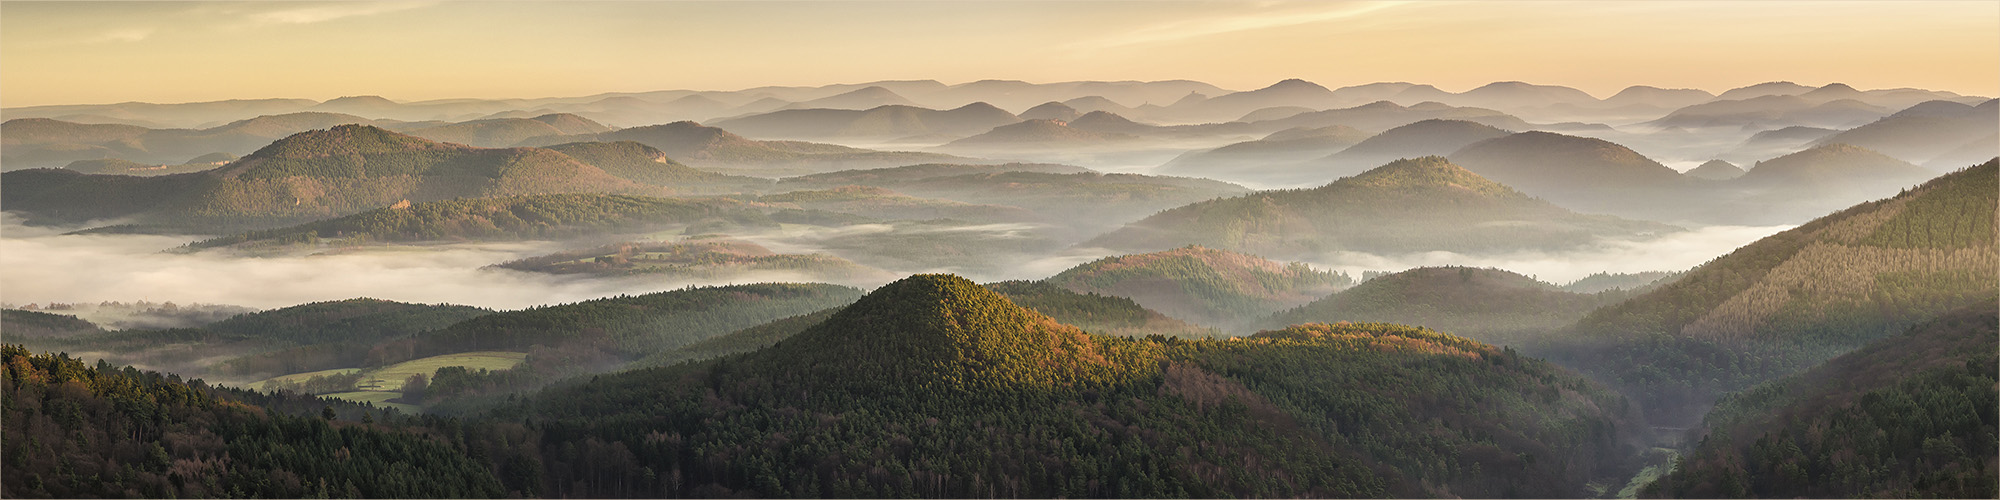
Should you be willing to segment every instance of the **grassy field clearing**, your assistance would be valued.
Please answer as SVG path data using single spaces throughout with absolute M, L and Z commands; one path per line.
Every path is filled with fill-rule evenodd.
M 525 360 L 526 353 L 494 351 L 477 351 L 422 358 L 367 371 L 356 384 L 357 389 L 375 391 L 400 391 L 409 376 L 420 374 L 430 376 L 440 368 L 450 366 L 462 366 L 475 371 L 482 369 L 497 371 L 511 369 Z

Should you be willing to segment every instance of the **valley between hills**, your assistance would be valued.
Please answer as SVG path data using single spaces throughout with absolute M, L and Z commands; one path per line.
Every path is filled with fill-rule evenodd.
M 1999 250 L 2000 100 L 1941 91 L 1770 82 L 1721 92 L 1634 86 L 1602 99 L 1573 88 L 1502 81 L 1455 93 L 1422 84 L 1388 82 L 1335 88 L 1293 78 L 1241 92 L 1195 81 L 895 81 L 717 91 L 669 90 L 552 98 L 398 101 L 376 96 L 6 107 L 0 129 L 0 330 L 3 334 L 5 497 L 290 497 L 294 498 L 649 497 L 1312 497 L 1316 498 L 2000 497 Z

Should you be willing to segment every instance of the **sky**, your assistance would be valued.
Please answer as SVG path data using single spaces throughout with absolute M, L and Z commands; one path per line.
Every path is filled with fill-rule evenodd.
M 1286 78 L 1303 78 L 1332 88 L 1384 81 L 1428 83 L 1454 93 L 1499 80 L 1573 86 L 1602 98 L 1632 84 L 1720 91 L 1767 81 L 1790 81 L 1816 86 L 1839 81 L 1863 89 L 1913 87 L 1986 96 L 2000 95 L 2000 1 L 1649 1 L 1171 2 L 939 1 L 888 2 L 526 2 L 0 2 L 0 107 L 125 102 L 181 102 L 274 97 L 325 99 L 350 95 L 379 95 L 400 101 L 452 98 L 552 97 L 669 89 L 730 90 L 769 85 L 816 85 L 898 79 L 933 79 L 953 84 L 985 79 L 1042 81 L 1195 79 L 1233 90 L 1256 89 Z

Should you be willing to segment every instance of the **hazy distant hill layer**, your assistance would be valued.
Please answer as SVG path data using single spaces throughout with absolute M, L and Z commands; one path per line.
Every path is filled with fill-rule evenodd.
M 591 142 L 633 141 L 658 149 L 677 161 L 700 168 L 766 177 L 807 174 L 848 169 L 888 167 L 928 163 L 978 163 L 972 159 L 936 153 L 878 151 L 828 144 L 792 141 L 762 141 L 748 139 L 720 128 L 704 126 L 690 121 L 629 128 L 594 134 L 541 136 L 524 140 L 517 145 L 532 146 L 584 141 Z
M 905 105 L 887 105 L 864 110 L 830 109 L 792 109 L 719 121 L 714 125 L 739 133 L 757 137 L 821 139 L 828 138 L 867 138 L 890 139 L 928 135 L 965 136 L 982 133 L 999 126 L 1017 123 L 1021 118 L 991 105 L 981 102 L 949 110 L 935 110 Z
M 1323 157 L 1341 151 L 1367 139 L 1369 134 L 1343 124 L 1316 128 L 1298 127 L 1275 132 L 1259 140 L 1235 143 L 1213 149 L 1192 151 L 1181 155 L 1160 167 L 1159 172 L 1166 173 L 1220 176 L 1248 171 L 1268 170 L 1298 162 Z
M 1256 319 L 1276 311 L 1308 302 L 1350 285 L 1351 278 L 1340 274 L 1314 270 L 1302 263 L 1283 264 L 1244 254 L 1193 246 L 1168 251 L 1111 257 L 1080 265 L 1048 278 L 1044 282 L 1075 291 L 1127 297 L 1149 308 L 1202 325 L 1230 330 L 1242 330 Z
M 693 277 L 710 279 L 748 275 L 784 275 L 807 281 L 827 281 L 849 279 L 865 274 L 881 273 L 840 258 L 822 254 L 779 254 L 755 243 L 733 240 L 695 240 L 680 242 L 626 242 L 589 249 L 567 251 L 508 262 L 495 266 L 506 269 L 556 274 L 584 274 L 604 276 L 655 275 Z
M 567 145 L 553 149 L 531 148 L 485 149 L 435 142 L 367 126 L 345 125 L 293 135 L 219 168 L 202 172 L 140 179 L 112 176 L 87 176 L 44 170 L 9 172 L 5 178 L 5 209 L 26 214 L 31 221 L 70 222 L 113 217 L 133 217 L 144 223 L 168 225 L 264 226 L 344 215 L 387 206 L 406 200 L 417 202 L 466 198 L 551 193 L 669 194 L 679 189 L 678 178 L 696 192 L 709 185 L 749 182 L 694 171 L 666 160 L 656 151 L 633 144 Z M 578 153 L 582 160 L 557 149 Z
M 1045 221 L 1093 233 L 1168 208 L 1248 191 L 1241 186 L 1207 179 L 1133 174 L 1104 174 L 1074 167 L 1032 164 L 1006 164 L 989 166 L 955 165 L 919 165 L 895 168 L 838 172 L 781 179 L 778 187 L 860 185 L 885 188 L 910 195 L 944 199 L 976 204 L 1009 206 L 1036 213 Z M 1087 212 L 1091 217 L 1075 216 Z
M 849 185 L 820 190 L 795 191 L 757 197 L 758 201 L 780 207 L 794 206 L 809 209 L 854 214 L 876 219 L 953 219 L 974 222 L 1028 222 L 1040 219 L 1035 213 L 1014 206 L 969 203 L 943 199 L 911 197 L 880 187 Z
M 551 239 L 598 234 L 642 232 L 716 219 L 751 225 L 774 225 L 762 212 L 730 199 L 671 199 L 630 196 L 573 194 L 451 200 L 399 205 L 291 227 L 255 231 L 192 243 L 190 248 L 314 246 L 339 246 L 395 242 Z
M 1166 211 L 1099 237 L 1085 244 L 1119 250 L 1150 251 L 1192 244 L 1287 259 L 1305 257 L 1338 250 L 1395 253 L 1441 250 L 1468 253 L 1558 249 L 1579 246 L 1604 237 L 1642 238 L 1679 230 L 1666 225 L 1574 213 L 1481 177 L 1440 157 L 1399 161 L 1314 189 L 1270 191 L 1198 203 Z
M 1596 294 L 1572 293 L 1529 277 L 1501 270 L 1460 267 L 1436 267 L 1415 269 L 1375 278 L 1296 308 L 1283 311 L 1263 321 L 1261 327 L 1274 328 L 1307 323 L 1378 322 L 1417 325 L 1491 343 L 1514 344 L 1567 326 L 1592 310 L 1623 298 L 1628 294 L 1613 292 Z
M 190 158 L 217 153 L 240 155 L 248 154 L 274 141 L 296 133 L 348 124 L 360 124 L 405 129 L 409 123 L 375 120 L 346 114 L 315 112 L 293 113 L 252 117 L 205 129 L 156 129 L 131 125 L 78 123 L 46 118 L 22 118 L 0 123 L 0 143 L 6 147 L 0 153 L 0 162 L 6 170 L 59 167 L 78 160 L 116 159 L 149 164 L 177 164 Z

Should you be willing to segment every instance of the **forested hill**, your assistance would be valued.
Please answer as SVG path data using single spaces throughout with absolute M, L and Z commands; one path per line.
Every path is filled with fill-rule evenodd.
M 1981 305 L 1953 312 L 1831 360 L 1808 371 L 1725 397 L 1703 423 L 1700 444 L 1677 463 L 1674 471 L 1648 487 L 1648 494 L 1688 498 L 1793 497 L 1832 498 L 1993 498 L 2000 495 L 1995 468 L 2000 458 L 1994 446 L 2000 414 L 2000 391 L 1996 391 L 1996 350 L 2000 350 L 2000 328 L 1992 296 Z
M 1297 258 L 1340 250 L 1386 253 L 1433 251 L 1480 253 L 1571 248 L 1605 237 L 1641 238 L 1680 230 L 1663 224 L 1579 214 L 1528 196 L 1474 174 L 1438 156 L 1399 160 L 1318 188 L 1259 192 L 1237 197 L 1201 202 L 1168 210 L 1092 240 L 1085 245 L 1128 251 L 1155 251 L 1192 244 L 1283 259 Z
M 1631 437 L 1620 398 L 1547 364 L 1450 335 L 1390 325 L 1305 326 L 1233 340 L 1132 339 L 1088 334 L 1015 305 L 994 292 L 953 276 L 919 275 L 891 284 L 766 349 L 711 361 L 609 375 L 548 392 L 499 417 L 532 419 L 544 429 L 541 450 L 582 442 L 613 451 L 616 461 L 565 455 L 545 458 L 550 496 L 851 497 L 927 496 L 1132 497 L 1306 496 L 1579 496 L 1586 481 L 1616 475 L 1626 453 L 1620 437 Z
M 1280 263 L 1251 255 L 1190 245 L 1167 251 L 1102 258 L 1064 271 L 1044 281 L 1077 292 L 1127 297 L 1151 309 L 1198 324 L 1228 330 L 1245 330 L 1256 320 L 1277 311 L 1307 303 L 1351 285 L 1354 280 L 1343 274 L 1315 270 L 1302 263 Z
M 317 343 L 335 340 L 364 342 L 398 336 L 447 325 L 494 312 L 483 308 L 444 304 L 414 304 L 367 298 L 319 302 L 235 316 L 203 327 L 210 330 L 263 337 L 270 340 L 306 343 Z
M 258 230 L 191 243 L 193 249 L 225 247 L 283 247 L 289 245 L 356 245 L 387 242 L 513 240 L 640 232 L 707 221 L 766 226 L 774 224 L 763 213 L 733 199 L 679 199 L 621 195 L 563 194 L 492 198 L 459 199 L 418 203 L 402 203 L 347 216 L 278 229 Z
M 554 193 L 668 194 L 692 189 L 660 185 L 676 175 L 696 184 L 718 180 L 656 162 L 644 151 L 617 151 L 613 148 L 576 146 L 567 147 L 619 171 L 619 175 L 555 150 L 538 148 L 485 149 L 435 142 L 364 125 L 342 125 L 328 129 L 303 132 L 273 142 L 252 154 L 210 171 L 147 178 L 65 175 L 59 171 L 30 170 L 5 173 L 4 209 L 22 213 L 30 222 L 80 222 L 95 218 L 135 217 L 140 224 L 179 226 L 263 227 L 350 214 L 407 200 L 421 202 L 462 198 Z M 647 171 L 631 164 L 641 161 L 658 166 Z
M 1619 291 L 1594 294 L 1572 293 L 1522 275 L 1502 270 L 1461 267 L 1437 267 L 1414 269 L 1372 279 L 1319 300 L 1275 315 L 1262 323 L 1266 329 L 1301 323 L 1378 322 L 1418 325 L 1497 344 L 1515 344 L 1567 326 L 1594 309 L 1627 296 Z
M 626 362 L 663 350 L 781 318 L 848 304 L 861 294 L 851 287 L 825 284 L 762 283 L 709 287 L 697 287 L 640 295 L 614 297 L 486 315 L 377 346 L 371 353 L 368 365 L 381 365 L 435 355 L 486 350 L 526 351 L 535 346 L 588 352 Z
M 15 309 L 0 309 L 0 330 L 13 339 L 48 337 L 61 337 L 102 331 L 101 327 L 72 315 L 59 314 Z
M 1542 350 L 1552 359 L 1602 375 L 1645 403 L 1656 422 L 1693 424 L 1715 396 L 1800 370 L 1966 304 L 1990 299 L 1996 288 L 1993 277 L 2000 272 L 2000 256 L 1995 249 L 1995 213 L 2000 207 L 1996 163 L 1991 161 L 1935 179 L 1893 198 L 1864 203 L 1758 241 L 1695 268 L 1676 281 L 1632 299 L 1594 311 L 1575 326 L 1579 341 Z

